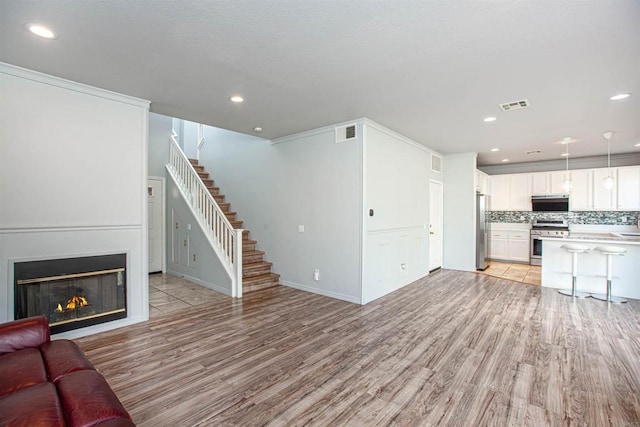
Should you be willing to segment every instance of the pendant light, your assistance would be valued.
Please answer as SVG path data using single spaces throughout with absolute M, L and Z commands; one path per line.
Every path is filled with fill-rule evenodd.
M 563 182 L 562 187 L 564 191 L 569 192 L 572 188 L 572 182 L 569 175 L 568 162 L 569 164 L 569 144 L 574 141 L 569 137 L 564 137 L 563 142 L 566 148 L 565 152 L 566 164 L 565 174 L 565 178 Z
M 610 141 L 613 135 L 613 131 L 608 131 L 603 133 L 604 138 L 607 140 L 607 158 L 608 176 L 603 179 L 603 184 L 604 188 L 608 190 L 612 190 L 615 184 L 615 180 L 611 173 L 610 158 Z

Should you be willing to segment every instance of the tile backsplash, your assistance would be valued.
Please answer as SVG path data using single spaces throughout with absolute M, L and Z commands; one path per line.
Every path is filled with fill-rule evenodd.
M 615 211 L 584 211 L 562 212 L 542 212 L 520 211 L 491 211 L 486 215 L 490 223 L 529 223 L 534 219 L 541 219 L 562 218 L 567 220 L 569 224 L 608 225 L 638 225 L 638 221 L 640 217 L 640 212 L 636 211 L 627 211 L 623 212 Z

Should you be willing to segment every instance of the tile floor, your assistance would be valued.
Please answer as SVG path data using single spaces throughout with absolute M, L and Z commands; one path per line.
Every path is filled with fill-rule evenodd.
M 199 285 L 190 282 L 179 277 L 168 274 L 153 274 L 149 276 L 149 311 L 150 319 L 163 314 L 218 300 L 230 298 L 221 294 Z
M 526 264 L 511 264 L 491 261 L 489 267 L 481 273 L 502 278 L 525 283 L 537 285 L 541 284 L 541 266 L 533 266 Z

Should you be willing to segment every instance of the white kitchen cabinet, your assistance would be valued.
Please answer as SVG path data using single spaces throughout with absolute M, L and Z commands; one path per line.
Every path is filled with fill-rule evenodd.
M 621 167 L 617 168 L 617 209 L 627 211 L 631 210 L 632 211 L 640 210 L 640 166 L 632 166 L 630 167 Z
M 541 172 L 539 173 L 535 173 L 531 174 L 532 192 L 533 195 L 544 195 L 549 194 L 549 172 Z
M 476 191 L 480 192 L 482 194 L 490 194 L 489 191 L 489 175 L 479 170 L 476 170 Z
M 616 187 L 614 181 L 614 188 L 610 189 L 606 189 L 604 186 L 604 181 L 605 177 L 609 176 L 609 168 L 602 168 L 600 169 L 593 169 L 593 195 L 592 204 L 593 210 L 603 210 L 608 211 L 615 210 L 617 206 L 616 195 Z M 611 168 L 611 174 L 614 178 L 616 175 L 616 168 Z
M 552 172 L 547 172 L 531 173 L 531 191 L 532 195 L 566 194 L 567 192 L 563 187 L 566 177 L 570 176 L 570 173 L 563 171 L 556 171 Z
M 496 230 L 489 233 L 489 259 L 499 260 L 525 262 L 529 262 L 530 258 L 530 234 L 529 230 Z
M 495 232 L 491 232 L 489 238 L 489 247 L 488 251 L 489 257 L 491 259 L 507 260 L 507 241 L 508 231 L 503 231 Z
M 531 174 L 506 174 L 504 175 L 494 175 L 490 177 L 490 192 L 491 196 L 490 209 L 493 211 L 531 211 Z
M 585 169 L 586 170 L 575 170 L 571 171 L 572 188 L 570 192 L 570 211 L 583 211 L 592 210 L 592 194 L 593 172 L 594 171 Z
M 490 193 L 491 194 L 490 207 L 490 211 L 509 211 L 509 187 L 510 175 L 493 175 L 490 179 L 490 184 L 491 188 Z
M 530 234 L 528 230 L 525 231 L 512 231 L 508 232 L 507 253 L 507 259 L 514 261 L 530 262 Z
M 564 171 L 557 171 L 549 173 L 549 186 L 550 194 L 567 194 L 568 192 L 564 187 L 564 183 L 566 179 L 570 177 L 570 172 Z
M 513 211 L 531 211 L 531 174 L 514 174 L 512 175 L 508 175 L 510 179 L 509 182 L 509 208 Z

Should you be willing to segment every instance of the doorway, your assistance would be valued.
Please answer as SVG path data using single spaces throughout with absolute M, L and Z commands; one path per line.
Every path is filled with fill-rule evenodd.
M 148 269 L 149 273 L 165 272 L 164 261 L 164 178 L 149 177 L 148 182 L 147 194 L 148 200 Z
M 443 183 L 439 181 L 431 180 L 429 188 L 429 272 L 442 267 L 443 249 Z

